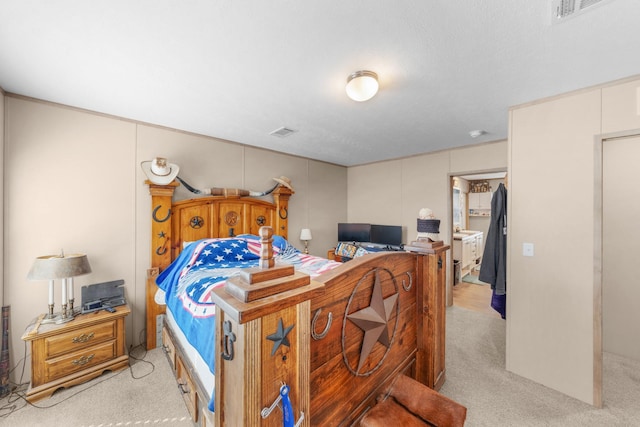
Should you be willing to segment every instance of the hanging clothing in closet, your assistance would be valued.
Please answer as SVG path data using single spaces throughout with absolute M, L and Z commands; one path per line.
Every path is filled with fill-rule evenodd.
M 506 248 L 507 226 L 507 190 L 503 183 L 500 183 L 497 190 L 494 192 L 491 203 L 491 219 L 485 242 L 484 252 L 480 269 L 479 280 L 490 284 L 492 289 L 492 296 L 491 307 L 501 314 L 503 319 L 506 318 L 506 260 L 507 252 Z

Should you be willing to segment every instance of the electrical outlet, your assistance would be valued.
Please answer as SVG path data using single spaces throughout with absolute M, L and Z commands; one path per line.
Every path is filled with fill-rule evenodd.
M 534 255 L 534 244 L 532 243 L 523 243 L 523 256 L 533 257 Z

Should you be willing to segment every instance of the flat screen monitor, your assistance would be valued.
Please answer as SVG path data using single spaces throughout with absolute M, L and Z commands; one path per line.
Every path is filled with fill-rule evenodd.
M 378 225 L 371 225 L 371 241 L 372 243 L 388 245 L 393 246 L 400 246 L 402 243 L 402 226 Z
M 338 223 L 338 241 L 343 242 L 370 242 L 371 236 L 371 225 L 363 223 Z

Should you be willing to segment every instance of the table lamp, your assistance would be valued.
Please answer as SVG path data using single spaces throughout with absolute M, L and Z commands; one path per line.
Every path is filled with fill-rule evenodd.
M 42 320 L 42 323 L 64 323 L 74 319 L 74 312 L 73 277 L 90 273 L 91 269 L 86 255 L 78 254 L 74 254 L 66 255 L 62 253 L 59 255 L 49 255 L 37 257 L 32 266 L 27 276 L 28 280 L 49 280 L 48 312 Z M 55 279 L 62 279 L 62 313 L 54 313 L 54 283 Z
M 311 230 L 306 228 L 305 228 L 301 230 L 300 236 L 300 240 L 304 242 L 305 247 L 304 249 L 304 253 L 307 254 L 309 253 L 308 248 L 308 241 L 312 240 Z

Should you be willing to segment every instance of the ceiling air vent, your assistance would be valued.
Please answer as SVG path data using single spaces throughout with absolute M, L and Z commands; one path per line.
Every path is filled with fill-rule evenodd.
M 283 138 L 288 136 L 297 131 L 294 130 L 289 128 L 283 127 L 280 128 L 275 130 L 270 133 L 270 135 L 271 135 Z
M 551 5 L 552 3 L 552 23 L 558 23 L 563 21 L 568 18 L 577 16 L 586 11 L 591 10 L 594 5 L 601 5 L 609 2 L 613 0 L 552 0 Z

